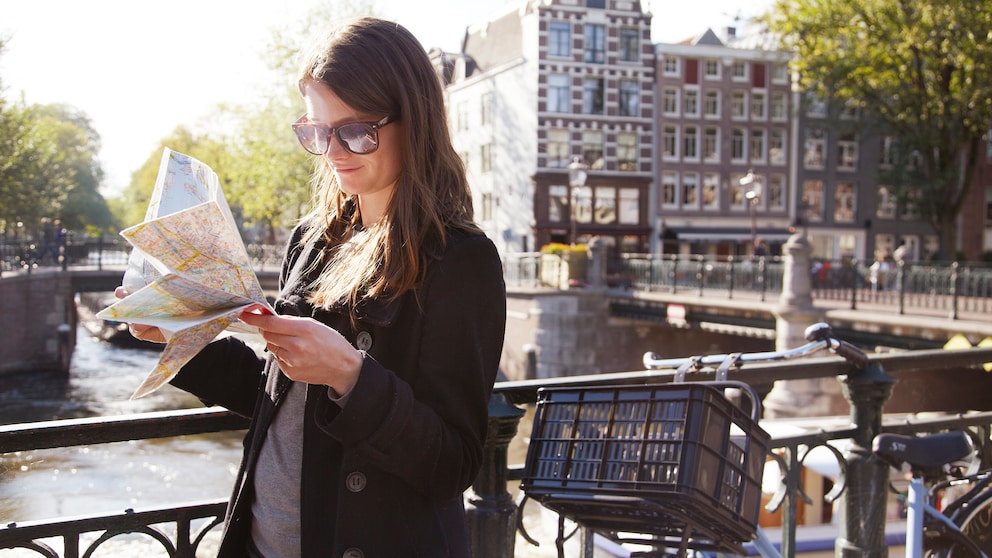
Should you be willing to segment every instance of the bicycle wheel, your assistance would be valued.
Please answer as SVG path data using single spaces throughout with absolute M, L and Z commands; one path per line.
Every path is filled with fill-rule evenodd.
M 959 513 L 960 517 L 957 522 L 962 532 L 975 542 L 987 556 L 992 556 L 992 489 L 987 489 L 973 499 L 967 509 L 962 509 Z
M 962 506 L 953 513 L 952 519 L 965 537 L 976 544 L 986 556 L 992 556 L 992 488 L 988 488 L 968 500 L 967 505 Z M 960 558 L 977 557 L 971 548 L 959 541 L 953 540 L 960 536 L 956 533 L 950 533 L 951 537 L 943 538 L 933 546 L 933 551 L 928 555 L 940 558 Z

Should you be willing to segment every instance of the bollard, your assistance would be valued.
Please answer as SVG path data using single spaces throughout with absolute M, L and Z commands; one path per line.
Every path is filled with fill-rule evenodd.
M 677 293 L 678 277 L 678 255 L 671 255 L 672 265 L 672 276 L 671 293 L 673 294 Z
M 734 281 L 734 258 L 732 255 L 728 257 L 729 278 L 728 283 L 728 299 L 733 299 Z
M 472 487 L 474 494 L 468 501 L 469 505 L 466 511 L 472 555 L 476 558 L 514 558 L 517 506 L 507 489 L 508 475 L 507 457 L 509 444 L 516 435 L 519 422 L 525 411 L 509 403 L 503 394 L 492 394 L 489 403 L 489 420 L 482 467 Z
M 850 309 L 855 311 L 857 307 L 858 279 L 858 260 L 853 258 L 852 257 L 849 267 L 849 275 L 851 279 L 850 285 L 851 285 L 851 301 Z
M 958 295 L 959 285 L 959 263 L 956 261 L 951 264 L 952 271 L 951 274 L 951 282 L 950 287 L 952 298 L 952 309 L 949 318 L 953 320 L 958 320 L 958 305 L 959 299 Z
M 891 394 L 896 379 L 885 372 L 882 366 L 876 362 L 872 362 L 862 371 L 853 373 L 843 380 L 843 392 L 851 407 L 851 419 L 856 428 L 853 442 L 847 456 L 846 487 L 842 498 L 840 531 L 835 548 L 835 555 L 839 558 L 884 558 L 889 555 L 885 537 L 886 507 L 889 487 L 889 465 L 871 457 L 872 440 L 881 430 L 883 407 Z

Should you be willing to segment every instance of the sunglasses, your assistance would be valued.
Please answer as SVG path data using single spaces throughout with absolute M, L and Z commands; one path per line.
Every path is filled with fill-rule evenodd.
M 379 146 L 378 130 L 397 119 L 391 116 L 387 116 L 376 122 L 355 122 L 336 127 L 316 124 L 309 121 L 305 114 L 291 125 L 302 147 L 308 152 L 314 155 L 323 155 L 328 151 L 332 134 L 345 150 L 354 154 L 363 155 L 375 152 Z

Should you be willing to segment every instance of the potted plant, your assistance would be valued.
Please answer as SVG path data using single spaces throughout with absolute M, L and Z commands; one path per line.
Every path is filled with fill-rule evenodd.
M 584 244 L 571 245 L 560 243 L 551 243 L 541 247 L 541 282 L 545 285 L 561 289 L 567 289 L 571 285 L 583 283 L 586 279 L 588 262 L 588 247 Z

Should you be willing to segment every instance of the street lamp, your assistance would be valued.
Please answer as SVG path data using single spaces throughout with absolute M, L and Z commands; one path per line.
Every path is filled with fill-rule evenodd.
M 750 232 L 751 240 L 752 254 L 756 256 L 757 248 L 756 209 L 762 195 L 762 185 L 753 171 L 749 169 L 747 174 L 739 180 L 740 184 L 747 189 L 745 195 L 749 208 L 751 220 L 751 228 Z
M 576 197 L 575 190 L 585 186 L 588 174 L 587 173 L 588 166 L 582 162 L 581 157 L 575 156 L 568 167 L 569 187 L 570 238 L 570 242 L 574 246 L 576 242 L 576 229 L 575 206 Z

